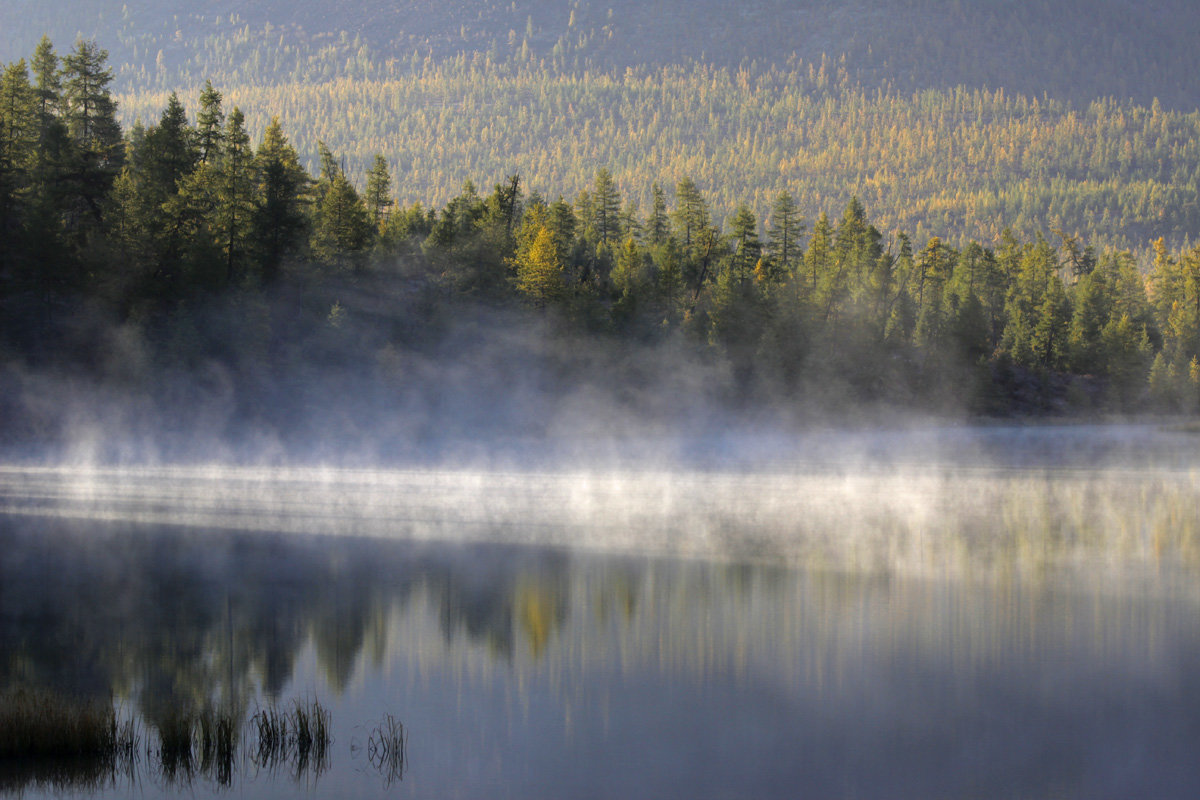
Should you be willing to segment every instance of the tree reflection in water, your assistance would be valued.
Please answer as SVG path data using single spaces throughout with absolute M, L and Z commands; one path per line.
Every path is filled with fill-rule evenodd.
M 1096 485 L 1070 474 L 1050 480 L 1024 474 L 998 486 L 969 473 L 961 481 L 971 499 L 939 516 L 887 517 L 900 500 L 838 516 L 851 491 L 816 497 L 795 526 L 808 543 L 879 545 L 856 570 L 820 559 L 834 549 L 815 546 L 808 564 L 602 554 L 567 548 L 418 542 L 0 516 L 0 687 L 32 686 L 129 707 L 148 731 L 135 777 L 168 793 L 184 785 L 216 788 L 268 778 L 340 793 L 348 755 L 387 784 L 404 777 L 414 796 L 482 793 L 489 781 L 509 781 L 533 797 L 623 793 L 622 776 L 635 775 L 662 794 L 793 796 L 798 785 L 819 796 L 845 794 L 848 779 L 866 795 L 889 795 L 870 776 L 900 774 L 898 797 L 970 795 L 988 775 L 1017 774 L 1031 796 L 1053 794 L 1060 785 L 1094 788 L 1121 778 L 1097 753 L 1137 745 L 1154 771 L 1181 786 L 1199 775 L 1178 753 L 1196 743 L 1160 720 L 1190 714 L 1192 653 L 1199 651 L 1195 490 L 1185 475 L 1144 484 L 1112 475 Z M 252 723 L 256 708 L 290 708 L 290 694 L 324 691 L 342 735 L 321 758 L 292 748 L 262 749 Z M 391 749 L 372 745 L 371 720 L 394 710 L 414 734 L 412 752 L 402 736 Z M 224 747 L 219 725 L 204 726 L 208 709 L 224 710 L 236 724 L 241 745 Z M 1044 746 L 1081 768 L 1070 776 L 1029 755 Z M 102 794 L 115 778 L 91 765 L 74 780 Z M 1124 722 L 1099 726 L 1088 710 L 1097 696 Z M 5 777 L 19 786 L 69 786 L 70 779 Z M 593 756 L 596 764 L 636 764 L 626 773 L 577 766 Z M 913 504 L 944 482 L 910 485 Z M 192 734 L 163 741 L 185 715 Z M 1043 731 L 1031 745 L 1004 730 Z M 888 565 L 932 563 L 914 575 Z M 962 750 L 980 741 L 984 759 Z M 891 483 L 865 481 L 882 493 Z

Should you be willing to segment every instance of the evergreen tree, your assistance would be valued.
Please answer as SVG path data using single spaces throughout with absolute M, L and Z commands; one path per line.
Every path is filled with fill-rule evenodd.
M 734 248 L 729 263 L 732 279 L 737 282 L 745 282 L 751 278 L 759 261 L 762 249 L 757 230 L 757 221 L 749 207 L 743 204 L 739 207 L 730 224 L 730 239 Z
M 917 318 L 917 307 L 914 295 L 917 272 L 910 239 L 906 233 L 899 233 L 898 238 L 899 247 L 893 266 L 896 288 L 887 312 L 885 324 L 885 339 L 890 342 L 909 344 L 913 339 Z
M 917 285 L 916 312 L 916 344 L 927 347 L 939 345 L 943 337 L 947 320 L 947 310 L 944 304 L 944 290 L 951 277 L 953 254 L 941 241 L 939 237 L 932 237 L 916 261 Z
M 62 59 L 66 128 L 73 146 L 68 173 L 72 194 L 78 204 L 77 213 L 89 214 L 97 225 L 102 221 L 103 201 L 121 167 L 124 149 L 120 128 L 116 118 L 116 105 L 108 88 L 113 78 L 112 71 L 106 65 L 108 53 L 92 41 L 79 40 L 71 54 Z
M 274 117 L 266 129 L 256 154 L 254 164 L 257 181 L 257 201 L 254 211 L 254 238 L 259 250 L 259 258 L 264 282 L 271 283 L 278 278 L 282 262 L 288 253 L 294 251 L 301 240 L 306 227 L 305 198 L 309 177 L 300 164 L 296 152 L 283 133 L 278 117 Z
M 40 123 L 43 129 L 61 113 L 62 91 L 62 82 L 59 70 L 59 61 L 49 37 L 43 35 L 36 48 L 30 65 L 34 74 Z
M 1072 315 L 1067 337 L 1069 364 L 1072 371 L 1082 374 L 1101 374 L 1106 370 L 1109 356 L 1104 347 L 1104 331 L 1110 320 L 1112 302 L 1103 271 L 1093 271 L 1082 274 L 1074 288 L 1074 298 Z
M 23 226 L 24 206 L 27 201 L 29 178 L 29 169 L 38 138 L 38 122 L 35 95 L 24 60 L 6 66 L 0 80 L 0 275 L 10 272 L 17 255 L 17 243 Z
M 318 201 L 313 227 L 311 245 L 314 254 L 324 263 L 339 266 L 358 265 L 360 255 L 371 239 L 371 222 L 366 208 L 361 198 L 345 176 L 339 171 L 332 179 L 323 197 Z
M 685 176 L 678 183 L 676 189 L 676 207 L 674 218 L 677 235 L 686 252 L 691 254 L 696 246 L 702 242 L 705 231 L 711 226 L 707 204 L 698 188 L 690 177 Z
M 606 245 L 616 241 L 621 234 L 620 221 L 621 198 L 610 171 L 606 168 L 600 168 L 596 173 L 591 196 L 591 226 L 596 243 Z
M 768 235 L 767 253 L 778 271 L 783 275 L 792 274 L 800 252 L 799 242 L 803 232 L 803 225 L 799 220 L 799 213 L 795 202 L 791 195 L 786 191 L 779 194 L 773 204 Z
M 627 237 L 619 251 L 611 276 L 613 287 L 620 295 L 614 309 L 614 317 L 620 318 L 632 316 L 649 292 L 653 280 L 649 261 L 646 254 L 632 237 Z
M 1071 316 L 1070 304 L 1060 279 L 1055 273 L 1049 281 L 1038 312 L 1033 334 L 1032 349 L 1038 364 L 1046 369 L 1057 370 L 1062 369 L 1066 350 L 1068 327 Z
M 1102 348 L 1105 355 L 1105 370 L 1109 378 L 1111 397 L 1119 409 L 1134 409 L 1145 390 L 1152 349 L 1144 327 L 1139 330 L 1128 314 L 1123 314 L 1117 319 L 1111 319 L 1106 325 L 1102 333 Z
M 656 181 L 652 186 L 652 203 L 650 216 L 647 222 L 647 234 L 650 244 L 656 246 L 663 244 L 669 235 L 669 219 L 666 207 L 665 194 Z
M 827 214 L 822 211 L 815 225 L 804 258 L 805 276 L 807 280 L 807 294 L 815 303 L 820 282 L 832 271 L 833 261 L 833 231 Z
M 71 149 L 67 129 L 61 117 L 63 111 L 62 78 L 59 68 L 59 60 L 48 37 L 43 36 L 36 49 L 31 63 L 38 111 L 38 134 L 35 159 L 31 167 L 30 182 L 31 201 L 28 243 L 32 262 L 42 265 L 41 282 L 45 288 L 62 276 L 66 256 L 60 250 L 63 228 L 62 209 L 64 205 L 67 159 Z
M 180 287 L 176 286 L 188 241 L 207 208 L 195 208 L 177 196 L 197 165 L 194 132 L 188 124 L 185 110 L 176 95 L 172 93 L 157 125 L 147 130 L 138 129 L 130 138 L 127 149 L 128 157 L 117 183 L 120 213 L 119 227 L 123 245 L 131 257 L 137 272 L 154 273 L 161 291 L 172 296 Z M 192 181 L 188 188 L 193 191 L 197 181 Z
M 225 117 L 222 108 L 222 94 L 213 88 L 211 81 L 207 81 L 199 97 L 200 107 L 197 117 L 196 144 L 200 163 L 206 164 L 218 157 L 224 138 Z
M 249 137 L 244 126 L 244 115 L 236 106 L 227 118 L 224 134 L 224 145 L 213 176 L 216 185 L 213 233 L 225 267 L 225 280 L 232 285 L 244 277 L 248 260 L 254 244 L 252 237 L 256 202 L 256 177 L 254 167 L 254 154 Z
M 388 168 L 387 162 L 383 155 L 376 154 L 371 168 L 368 173 L 364 200 L 366 209 L 373 226 L 377 231 L 382 230 L 388 210 L 394 202 L 391 196 L 391 188 L 392 180 Z
M 546 224 L 553 237 L 559 262 L 565 267 L 571 262 L 576 234 L 577 221 L 573 209 L 560 197 L 549 207 L 548 219 Z

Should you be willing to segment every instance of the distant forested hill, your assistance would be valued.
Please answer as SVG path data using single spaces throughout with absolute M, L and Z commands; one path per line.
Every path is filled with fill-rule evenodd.
M 851 80 L 887 84 L 904 91 L 962 85 L 1071 100 L 1080 105 L 1101 96 L 1188 110 L 1199 108 L 1200 18 L 1193 0 L 741 0 L 567 0 L 284 0 L 188 2 L 181 0 L 7 0 L 0 7 L 0 61 L 28 54 L 44 32 L 66 47 L 79 35 L 96 38 L 110 50 L 123 89 L 188 84 L 211 77 L 217 83 L 271 83 L 349 75 L 418 57 L 489 53 L 494 60 L 522 51 L 569 66 L 617 67 L 698 61 L 724 67 L 754 60 L 759 66 L 847 55 Z
M 839 209 L 853 192 L 868 206 L 883 231 L 991 241 L 1007 226 L 1023 237 L 1060 228 L 1098 246 L 1146 252 L 1156 237 L 1184 247 L 1200 233 L 1200 14 L 1192 0 L 757 0 L 732 4 L 716 0 L 482 0 L 183 2 L 179 0 L 6 0 L 0 4 L 0 62 L 28 58 L 44 33 L 65 53 L 78 36 L 92 37 L 109 52 L 121 122 L 153 124 L 175 90 L 193 115 L 205 79 L 244 110 L 254 139 L 279 114 L 307 168 L 315 170 L 322 140 L 360 187 L 376 153 L 395 171 L 398 200 L 446 203 L 468 179 L 487 184 L 516 172 L 535 191 L 565 192 L 569 201 L 589 185 L 597 167 L 610 168 L 625 197 L 648 209 L 652 182 L 693 178 L 707 193 L 720 220 L 745 201 L 763 219 L 772 198 L 787 190 L 808 218 Z

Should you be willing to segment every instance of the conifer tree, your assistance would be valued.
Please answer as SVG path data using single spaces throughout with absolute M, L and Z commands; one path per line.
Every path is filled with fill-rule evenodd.
M 742 204 L 737 210 L 730 223 L 730 237 L 733 247 L 730 265 L 733 281 L 744 282 L 751 278 L 761 255 L 762 248 L 758 235 L 756 218 L 748 206 Z
M 929 347 L 940 344 L 945 331 L 947 317 L 944 302 L 944 290 L 951 276 L 953 257 L 950 251 L 941 241 L 939 237 L 932 237 L 916 261 L 917 280 L 916 325 L 916 344 Z
M 529 299 L 535 306 L 543 307 L 562 297 L 564 291 L 563 270 L 559 260 L 552 233 L 545 226 L 539 226 L 527 250 L 522 252 L 518 252 L 515 258 L 516 284 L 518 291 Z
M 815 301 L 819 283 L 832 269 L 833 255 L 832 251 L 833 239 L 833 231 L 827 214 L 823 211 L 819 216 L 810 239 L 804 258 L 805 270 L 808 285 L 807 290 L 807 295 Z
M 690 177 L 685 176 L 678 183 L 676 189 L 676 208 L 674 215 L 677 234 L 685 250 L 691 253 L 703 237 L 703 232 L 711 225 L 707 205 L 697 186 Z
M 221 105 L 223 99 L 221 93 L 213 88 L 211 81 L 206 82 L 199 99 L 200 107 L 197 115 L 196 136 L 196 144 L 200 163 L 206 164 L 218 157 L 224 137 L 225 116 Z
M 24 207 L 28 199 L 29 169 L 38 138 L 37 106 L 25 63 L 23 59 L 6 67 L 0 77 L 0 275 L 10 272 L 18 250 L 17 240 L 23 227 Z
M 30 175 L 29 235 L 27 239 L 32 261 L 43 266 L 40 279 L 44 288 L 61 276 L 66 256 L 58 250 L 62 239 L 62 211 L 66 180 L 67 158 L 71 150 L 67 129 L 61 117 L 63 111 L 62 80 L 58 58 L 48 37 L 43 36 L 36 49 L 31 63 L 37 107 L 38 131 L 35 156 Z
M 361 198 L 344 174 L 339 171 L 333 177 L 322 198 L 318 201 L 313 227 L 311 244 L 314 254 L 324 263 L 336 266 L 358 265 L 360 256 L 371 240 L 372 228 L 368 212 Z
M 120 169 L 123 158 L 123 144 L 120 127 L 116 119 L 116 105 L 108 88 L 113 78 L 112 71 L 106 65 L 108 53 L 93 42 L 80 39 L 71 54 L 62 59 L 66 128 L 73 145 L 68 173 L 72 192 L 79 205 L 77 213 L 89 214 L 97 225 L 102 221 L 103 201 Z
M 220 250 L 225 269 L 225 281 L 233 285 L 244 276 L 253 244 L 252 238 L 256 193 L 253 149 L 244 125 L 244 115 L 236 106 L 227 118 L 224 134 L 224 144 L 216 168 L 214 178 L 216 185 L 214 221 L 214 238 Z
M 284 135 L 278 117 L 274 117 L 266 129 L 256 154 L 254 164 L 257 183 L 256 192 L 257 201 L 254 211 L 254 240 L 257 244 L 263 280 L 269 284 L 278 278 L 283 260 L 301 241 L 307 222 L 304 205 L 309 178 L 299 162 L 297 154 Z
M 621 208 L 621 199 L 610 171 L 602 166 L 596 173 L 591 196 L 591 225 L 597 245 L 615 243 L 621 232 L 620 220 Z
M 799 242 L 803 232 L 803 226 L 799 219 L 799 214 L 795 201 L 786 190 L 778 195 L 773 205 L 768 233 L 767 253 L 779 272 L 783 275 L 791 274 L 794 270 L 797 257 L 800 251 Z
M 651 212 L 646 227 L 646 231 L 650 244 L 656 246 L 663 244 L 669 234 L 669 219 L 666 206 L 665 194 L 656 181 L 652 186 L 652 199 Z
M 367 212 L 372 224 L 377 231 L 382 229 L 388 210 L 394 203 L 391 196 L 391 187 L 392 181 L 386 160 L 382 154 L 376 154 L 368 174 L 364 200 Z

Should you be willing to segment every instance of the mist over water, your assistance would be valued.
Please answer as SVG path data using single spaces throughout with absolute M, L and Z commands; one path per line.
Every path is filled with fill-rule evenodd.
M 325 305 L 283 316 L 284 304 L 196 311 L 195 335 L 219 327 L 232 339 L 270 317 L 277 329 L 268 346 L 214 355 L 211 341 L 192 360 L 164 364 L 145 330 L 94 324 L 97 351 L 107 354 L 94 375 L 8 363 L 0 403 L 11 414 L 0 466 L 0 613 L 0 687 L 36 686 L 126 702 L 152 735 L 173 710 L 218 703 L 247 718 L 255 702 L 316 696 L 331 709 L 336 733 L 328 772 L 305 783 L 236 771 L 233 788 L 246 797 L 374 795 L 389 786 L 356 755 L 380 713 L 394 713 L 410 733 L 410 767 L 394 788 L 411 797 L 523 797 L 599 796 L 1182 797 L 1194 795 L 1200 620 L 1200 436 L 1172 423 L 1014 424 L 837 405 L 842 387 L 814 382 L 799 395 L 746 394 L 734 368 L 677 339 L 601 348 L 598 339 L 560 336 L 553 321 L 493 310 L 390 337 L 368 315 L 402 299 L 383 295 L 346 300 L 350 318 L 329 324 Z M 135 789 L 146 796 L 221 795 L 229 785 L 143 780 Z M 18 779 L 9 784 L 28 794 L 58 790 Z M 135 788 L 120 782 L 97 793 L 123 797 Z
M 413 540 L 522 544 L 599 551 L 761 561 L 842 569 L 975 574 L 1019 566 L 1178 564 L 1200 564 L 1200 517 L 1193 513 L 1200 490 L 1200 470 L 1193 434 L 1161 425 L 986 427 L 954 426 L 768 433 L 734 430 L 695 439 L 662 436 L 635 441 L 628 448 L 612 438 L 588 451 L 578 442 L 538 447 L 513 444 L 494 461 L 430 463 L 403 469 L 330 466 L 23 464 L 0 466 L 0 511 L 10 514 L 104 520 L 187 527 Z

